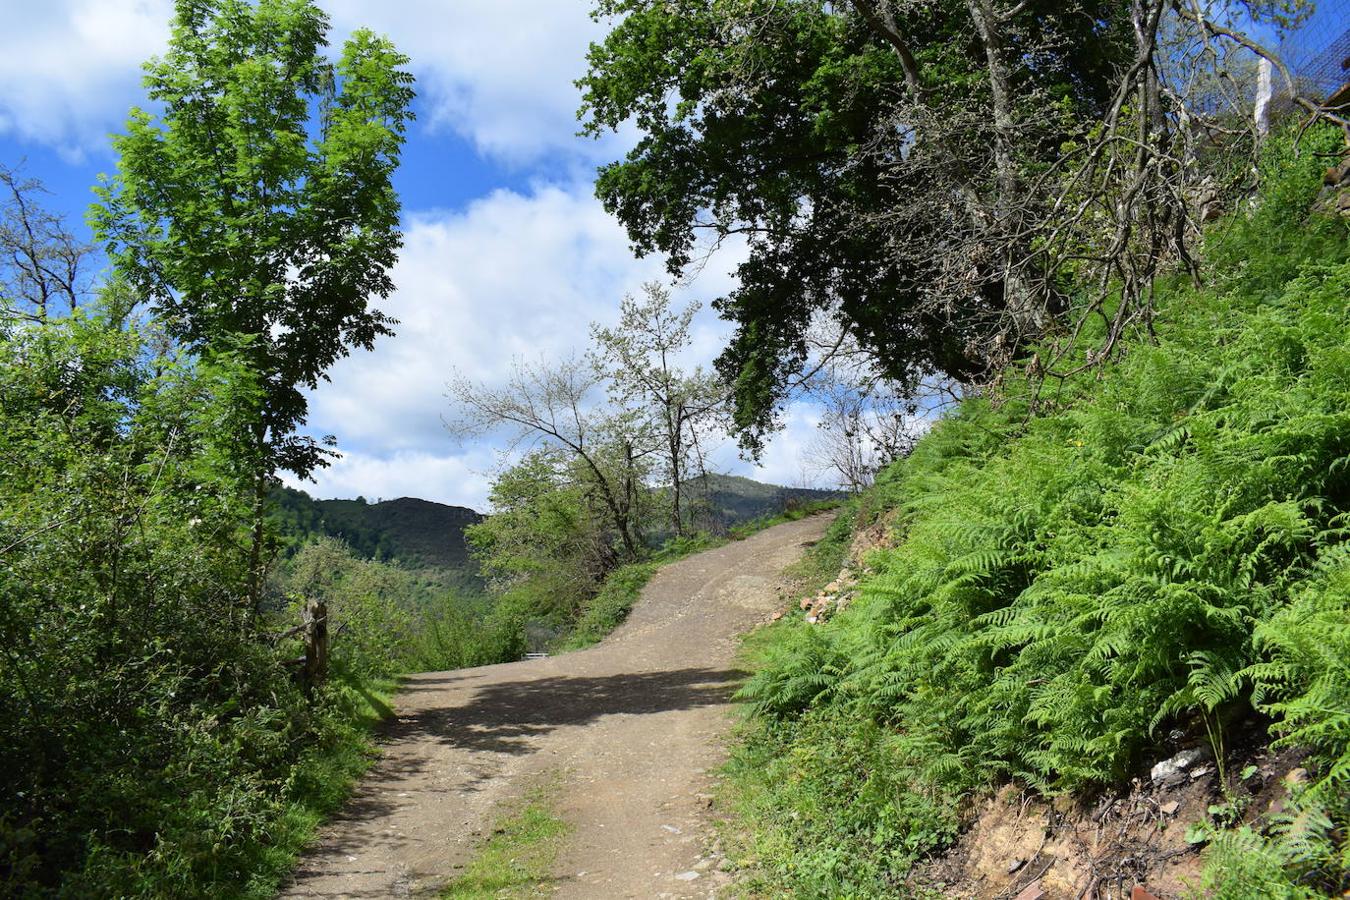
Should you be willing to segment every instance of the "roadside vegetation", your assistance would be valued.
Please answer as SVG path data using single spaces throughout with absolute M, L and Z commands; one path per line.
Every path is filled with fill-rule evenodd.
M 1350 231 L 1342 219 L 1312 211 L 1324 167 L 1319 151 L 1334 154 L 1343 138 L 1329 129 L 1306 135 L 1296 155 L 1289 140 L 1272 141 L 1264 162 L 1265 188 L 1250 209 L 1214 226 L 1206 236 L 1207 284 L 1177 278 L 1160 284 L 1154 341 L 1140 340 L 1103 369 L 1047 385 L 1009 371 L 999 388 L 963 402 L 847 508 L 804 569 L 818 580 L 837 570 L 850 529 L 884 523 L 890 543 L 868 555 L 858 601 L 821 625 L 793 617 L 755 637 L 749 649 L 756 672 L 740 694 L 753 714 L 731 767 L 738 804 L 755 837 L 744 851 L 766 896 L 906 896 L 913 865 L 953 841 L 974 798 L 1012 780 L 1049 796 L 1087 793 L 1123 783 L 1174 751 L 1177 738 L 1210 743 L 1222 764 L 1227 732 L 1256 711 L 1275 747 L 1301 747 L 1312 775 L 1279 815 L 1229 831 L 1231 809 L 1200 825 L 1207 850 L 1206 890 L 1219 897 L 1309 897 L 1339 894 L 1350 884 L 1350 758 L 1346 525 L 1350 510 Z
M 306 396 L 334 360 L 390 331 L 374 304 L 393 287 L 387 273 L 401 240 L 391 174 L 398 163 L 413 91 L 405 60 L 387 40 L 358 29 L 329 57 L 325 14 L 305 0 L 178 3 L 169 46 L 144 68 L 151 111 L 134 110 L 113 142 L 119 169 L 100 185 L 89 219 L 111 269 L 95 276 L 92 250 L 42 206 L 41 185 L 0 167 L 0 481 L 0 891 L 11 897 L 271 897 L 319 820 L 333 811 L 369 760 L 368 726 L 385 713 L 398 628 L 388 637 L 379 621 L 396 586 L 388 570 L 332 572 L 355 585 L 325 682 L 302 684 L 289 663 L 300 645 L 284 635 L 297 619 L 275 564 L 283 539 L 268 523 L 268 498 L 282 472 L 303 475 L 329 458 L 326 446 L 302 435 Z
M 710 471 L 714 445 L 730 437 L 754 460 L 797 402 L 820 413 L 809 464 L 857 492 L 798 574 L 811 585 L 832 579 L 858 530 L 885 530 L 852 606 L 818 625 L 790 616 L 755 639 L 746 739 L 734 762 L 764 892 L 817 896 L 903 895 L 909 869 L 958 835 L 971 802 L 1001 783 L 1078 796 L 1126 781 L 1177 740 L 1204 737 L 1221 762 L 1232 723 L 1256 717 L 1274 746 L 1300 748 L 1312 773 L 1279 816 L 1237 827 L 1231 811 L 1198 825 L 1214 896 L 1314 896 L 1350 889 L 1350 554 L 1350 257 L 1345 216 L 1317 199 L 1325 168 L 1339 199 L 1350 187 L 1343 118 L 1250 35 L 1296 30 L 1311 4 L 1196 0 L 938 0 L 917 4 L 880 0 L 594 0 L 609 33 L 590 48 L 581 87 L 585 133 L 640 132 L 625 157 L 600 169 L 596 192 L 640 253 L 660 255 L 674 281 L 703 266 L 708 248 L 743 241 L 744 257 L 717 309 L 734 331 L 712 368 L 694 361 L 698 309 L 657 281 L 618 301 L 616 323 L 592 325 L 590 350 L 571 360 L 521 361 L 497 384 L 448 373 L 453 433 L 507 441 L 487 520 L 462 516 L 473 566 L 415 527 L 415 506 L 319 505 L 280 488 L 331 463 L 335 441 L 309 435 L 309 399 L 338 361 L 395 333 L 384 311 L 403 238 L 395 175 L 413 117 L 412 63 L 388 40 L 361 28 L 330 49 L 328 19 L 313 0 L 176 0 L 166 53 L 145 63 L 146 108 L 130 111 L 88 217 L 96 248 L 41 205 L 42 186 L 0 165 L 0 875 L 7 896 L 264 897 L 273 895 L 300 850 L 372 758 L 369 737 L 402 673 L 486 664 L 594 643 L 622 622 L 658 566 L 833 502 L 803 490 L 727 500 L 730 481 Z M 560 831 L 538 803 L 526 806 L 460 888 L 470 896 L 530 882 Z M 295 626 L 321 600 L 332 647 L 323 678 L 314 646 Z M 1251 108 L 1275 73 L 1283 84 L 1273 118 Z M 461 573 L 431 575 L 392 555 L 396 546 Z

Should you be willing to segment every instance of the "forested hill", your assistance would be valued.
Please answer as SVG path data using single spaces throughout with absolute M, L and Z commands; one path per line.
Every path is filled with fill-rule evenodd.
M 361 497 L 353 500 L 316 500 L 303 491 L 284 487 L 275 492 L 276 518 L 281 531 L 298 544 L 311 537 L 321 535 L 340 539 L 362 558 L 394 560 L 416 567 L 476 570 L 465 536 L 465 528 L 482 521 L 485 515 L 468 508 L 408 497 L 371 503 Z M 716 529 L 726 529 L 752 520 L 776 515 L 793 506 L 842 497 L 839 491 L 785 487 L 763 483 L 745 477 L 713 474 L 690 482 L 691 496 L 702 505 L 702 513 Z
M 353 500 L 316 500 L 303 491 L 282 487 L 275 494 L 277 520 L 284 533 L 298 541 L 318 534 L 342 539 L 361 557 L 397 560 L 409 565 L 453 569 L 475 568 L 465 537 L 465 528 L 481 521 L 485 517 L 472 509 L 408 497 L 372 503 L 360 498 Z
M 840 498 L 844 495 L 840 491 L 785 487 L 758 482 L 741 476 L 711 474 L 690 482 L 690 492 L 697 502 L 701 501 L 713 522 L 722 527 L 730 527 L 759 518 L 776 515 L 793 506 Z

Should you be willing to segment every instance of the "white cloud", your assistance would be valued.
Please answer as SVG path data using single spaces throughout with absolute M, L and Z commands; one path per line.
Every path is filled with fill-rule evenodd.
M 313 399 L 311 423 L 359 445 L 425 449 L 443 446 L 448 440 L 440 419 L 446 411 L 445 386 L 454 369 L 473 380 L 501 384 L 514 358 L 558 358 L 585 347 L 591 320 L 611 317 L 621 295 L 660 273 L 657 262 L 633 260 L 624 233 L 580 184 L 570 189 L 544 185 L 526 195 L 500 189 L 459 212 L 414 216 L 393 275 L 398 291 L 382 308 L 400 320 L 396 337 L 382 340 L 373 353 L 360 353 L 337 364 L 331 372 L 332 384 L 322 386 Z
M 77 156 L 104 141 L 106 134 L 120 127 L 131 104 L 140 98 L 141 62 L 164 49 L 172 7 L 171 0 L 50 0 L 7 4 L 0 34 L 0 132 L 53 146 L 68 156 Z
M 658 260 L 634 260 L 623 230 L 605 213 L 584 182 L 568 186 L 540 185 L 527 194 L 498 190 L 460 211 L 417 215 L 411 220 L 399 261 L 392 274 L 398 290 L 381 308 L 400 320 L 395 337 L 381 340 L 372 353 L 361 352 L 338 363 L 330 372 L 332 380 L 312 394 L 309 422 L 314 433 L 334 433 L 359 461 L 318 474 L 318 485 L 309 489 L 321 496 L 384 494 L 355 480 L 360 474 L 385 482 L 373 465 L 378 460 L 389 471 L 425 464 L 442 473 L 460 455 L 479 456 L 478 472 L 491 467 L 491 461 L 481 462 L 482 444 L 457 447 L 442 422 L 451 412 L 445 386 L 455 369 L 473 381 L 502 385 L 515 359 L 560 359 L 587 348 L 591 321 L 614 322 L 620 297 L 664 273 Z M 720 256 L 676 296 L 707 298 L 727 290 L 735 252 Z M 727 326 L 705 307 L 695 326 L 696 350 L 711 356 L 724 342 Z
M 588 143 L 575 138 L 580 94 L 573 82 L 585 73 L 585 55 L 590 42 L 604 37 L 606 27 L 589 19 L 590 0 L 402 0 L 376 5 L 364 0 L 333 0 L 326 4 L 340 33 L 364 26 L 389 36 L 411 59 L 423 97 L 432 110 L 430 125 L 448 127 L 471 140 L 481 152 L 511 163 L 526 163 L 552 151 L 591 154 Z M 613 155 L 611 146 L 603 145 L 605 154 Z
M 481 510 L 485 509 L 492 459 L 483 453 L 455 456 L 415 451 L 399 451 L 384 457 L 353 452 L 346 453 L 330 467 L 318 473 L 319 489 L 313 484 L 287 476 L 287 484 L 321 497 L 353 498 L 363 496 L 370 500 L 412 497 Z
M 331 38 L 335 49 L 352 29 L 365 26 L 387 35 L 410 57 L 427 111 L 423 126 L 448 128 L 470 140 L 483 153 L 512 164 L 528 164 L 560 151 L 567 161 L 587 163 L 617 155 L 617 146 L 632 137 L 595 143 L 576 138 L 580 94 L 573 82 L 584 73 L 587 46 L 604 35 L 604 26 L 590 20 L 588 0 L 403 0 L 379 4 L 364 0 L 324 0 L 334 26 Z M 51 146 L 72 157 L 102 144 L 107 134 L 120 128 L 130 105 L 143 102 L 140 63 L 164 49 L 172 13 L 172 0 L 44 0 L 7 3 L 0 35 L 0 132 Z

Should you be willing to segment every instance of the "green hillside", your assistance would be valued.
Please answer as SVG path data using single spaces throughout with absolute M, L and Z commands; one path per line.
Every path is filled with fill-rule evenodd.
M 373 503 L 363 500 L 315 500 L 303 491 L 282 487 L 275 494 L 276 518 L 283 532 L 295 540 L 322 535 L 341 539 L 363 558 L 397 560 L 411 566 L 450 569 L 476 569 L 469 554 L 464 532 L 467 527 L 483 520 L 483 515 L 471 509 L 414 498 L 401 498 Z
M 1160 292 L 1154 340 L 1139 338 L 1112 364 L 1049 389 L 1013 371 L 997 391 L 965 401 L 843 512 L 817 550 L 818 581 L 835 578 L 855 530 L 883 531 L 887 540 L 850 570 L 858 580 L 856 600 L 831 618 L 793 614 L 757 640 L 757 671 L 742 694 L 756 714 L 737 763 L 767 896 L 912 897 L 914 867 L 951 843 L 994 790 L 1009 783 L 1043 795 L 1094 800 L 1102 791 L 1147 778 L 1151 766 L 1188 747 L 1218 760 L 1218 797 L 1189 833 L 1193 845 L 1208 844 L 1202 895 L 1227 898 L 1340 896 L 1350 885 L 1350 706 L 1346 662 L 1350 655 L 1350 234 L 1345 219 L 1320 214 L 1321 160 L 1339 152 L 1341 136 L 1325 130 L 1305 139 L 1299 155 L 1272 153 L 1263 196 L 1207 236 L 1208 282 L 1171 279 Z M 1244 746 L 1296 750 L 1306 775 L 1276 810 L 1243 785 Z
M 711 474 L 689 482 L 689 494 L 694 498 L 696 514 L 706 520 L 717 529 L 724 529 L 763 517 L 776 515 L 795 506 L 821 501 L 839 499 L 845 496 L 840 491 L 785 487 L 758 482 L 741 476 Z

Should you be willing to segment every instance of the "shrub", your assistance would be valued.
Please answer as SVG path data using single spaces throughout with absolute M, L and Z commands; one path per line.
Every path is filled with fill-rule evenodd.
M 74 894 L 202 894 L 209 883 L 247 884 L 252 871 L 247 848 L 265 842 L 305 736 L 323 728 L 266 646 L 255 640 L 260 617 L 245 598 L 247 475 L 225 442 L 239 425 L 234 413 L 257 386 L 229 355 L 210 359 L 153 358 L 148 336 L 89 313 L 60 321 L 12 327 L 0 336 L 0 596 L 0 794 L 6 798 L 0 829 L 0 859 L 8 862 L 15 891 L 39 896 L 58 887 Z

